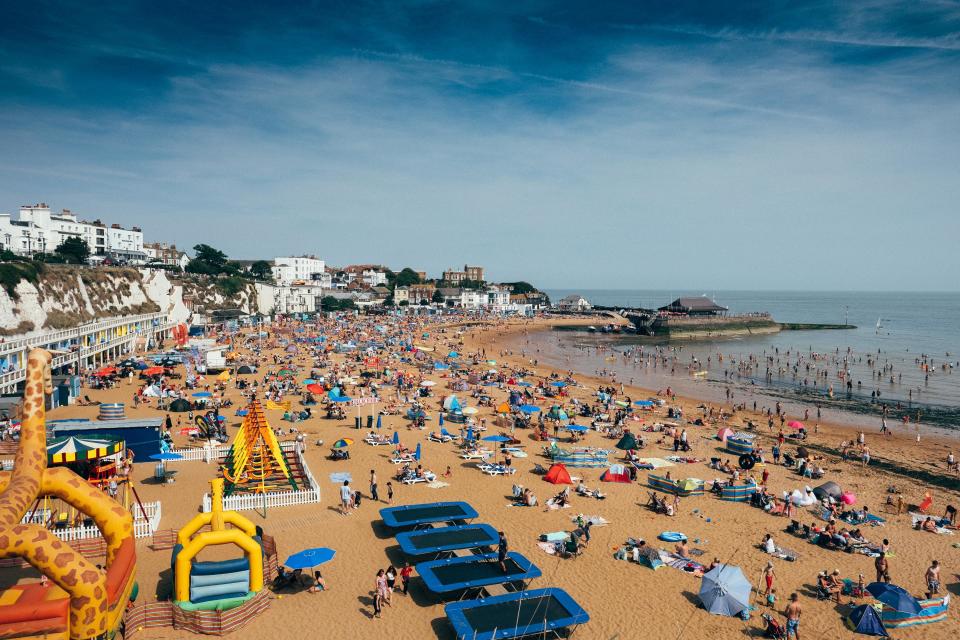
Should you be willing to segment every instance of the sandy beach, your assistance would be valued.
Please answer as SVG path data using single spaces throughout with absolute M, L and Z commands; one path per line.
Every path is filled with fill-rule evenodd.
M 438 474 L 452 470 L 439 487 L 394 483 L 394 504 L 465 500 L 478 509 L 478 520 L 505 531 L 511 548 L 530 558 L 544 573 L 530 587 L 563 587 L 589 612 L 591 620 L 576 633 L 579 638 L 734 638 L 761 633 L 760 614 L 768 610 L 757 593 L 751 621 L 711 615 L 698 606 L 699 578 L 668 566 L 657 570 L 613 558 L 628 537 L 645 539 L 650 544 L 672 550 L 672 543 L 656 541 L 662 531 L 681 531 L 689 537 L 691 548 L 704 550 L 697 560 L 707 565 L 714 557 L 740 567 L 755 587 L 769 558 L 758 546 L 766 533 L 799 555 L 797 561 L 774 560 L 778 618 L 791 592 L 800 593 L 803 637 L 849 637 L 841 619 L 848 607 L 813 598 L 817 572 L 838 570 L 844 578 L 874 580 L 872 557 L 826 550 L 784 532 L 790 521 L 742 503 L 724 502 L 709 494 L 682 499 L 676 516 L 656 515 L 645 506 L 649 495 L 643 471 L 633 484 L 599 483 L 600 469 L 571 469 L 590 489 L 601 488 L 607 499 L 573 496 L 569 510 L 510 507 L 512 484 L 531 488 L 542 504 L 560 489 L 530 472 L 535 463 L 550 465 L 527 430 L 516 431 L 529 457 L 514 459 L 515 477 L 487 477 L 472 462 L 459 459 L 455 445 L 429 442 L 426 435 L 437 428 L 437 411 L 447 392 L 445 370 L 424 377 L 437 383 L 425 404 L 430 415 L 426 430 L 411 429 L 405 416 L 383 416 L 382 434 L 398 432 L 405 447 L 422 446 L 424 467 Z M 387 505 L 366 500 L 348 517 L 338 513 L 338 489 L 329 474 L 349 471 L 355 485 L 367 499 L 369 471 L 377 471 L 382 499 L 394 471 L 389 448 L 368 446 L 361 441 L 367 430 L 354 430 L 352 411 L 344 421 L 325 420 L 316 406 L 313 418 L 295 425 L 305 435 L 306 459 L 323 492 L 321 504 L 243 512 L 277 540 L 280 559 L 304 547 L 325 546 L 338 550 L 336 558 L 321 568 L 329 589 L 322 593 L 273 594 L 270 609 L 232 637 L 251 638 L 275 635 L 287 638 L 453 638 L 441 605 L 415 576 L 409 598 L 395 593 L 381 620 L 373 618 L 372 597 L 377 569 L 405 562 L 392 534 L 381 524 L 378 509 Z M 870 542 L 891 541 L 891 579 L 920 598 L 925 590 L 924 571 L 933 558 L 942 562 L 943 593 L 959 594 L 957 535 L 938 535 L 911 529 L 911 516 L 882 513 L 888 487 L 896 484 L 908 504 L 918 504 L 927 490 L 934 496 L 933 514 L 942 515 L 945 505 L 960 503 L 956 479 L 932 485 L 910 477 L 928 474 L 948 478 L 944 461 L 952 443 L 930 436 L 918 443 L 907 437 L 881 438 L 872 427 L 866 437 L 875 462 L 866 468 L 858 461 L 842 461 L 831 451 L 856 434 L 849 427 L 822 423 L 809 442 L 816 453 L 824 453 L 825 480 L 835 480 L 887 521 L 884 527 L 864 527 Z M 503 352 L 508 335 L 543 328 L 550 320 L 499 321 L 443 330 L 434 325 L 419 345 L 434 349 L 433 357 L 455 348 L 464 358 L 479 354 L 498 363 L 473 368 L 535 367 L 529 361 Z M 153 463 L 135 464 L 136 485 L 142 499 L 163 501 L 162 529 L 177 529 L 195 515 L 217 465 L 200 462 L 170 462 L 178 472 L 175 484 L 153 484 Z M 610 524 L 592 529 L 592 538 L 583 556 L 560 560 L 537 547 L 539 534 L 572 529 L 576 514 L 603 516 Z M 151 551 L 145 538 L 138 542 L 138 577 L 142 599 L 167 599 L 170 593 L 169 551 Z M 714 435 L 722 423 L 693 426 L 686 421 L 700 415 L 698 398 L 678 398 L 668 406 L 682 407 L 693 455 L 703 460 L 720 455 Z M 88 392 L 92 400 L 127 403 L 128 417 L 165 415 L 149 405 L 130 406 L 135 387 L 123 381 L 114 389 Z M 947 622 L 894 631 L 895 637 L 939 639 L 955 636 L 956 612 L 951 610 Z M 818 483 L 770 463 L 768 486 L 774 494 Z M 674 478 L 694 477 L 709 481 L 722 475 L 702 462 L 669 467 Z M 577 387 L 568 387 L 569 395 L 590 403 L 603 380 L 577 375 Z M 232 413 L 244 404 L 232 381 L 224 394 L 236 407 L 223 410 L 231 437 L 241 420 Z M 329 445 L 340 437 L 353 438 L 350 461 L 329 461 Z M 52 411 L 49 419 L 95 417 L 97 408 L 73 406 Z M 673 454 L 671 443 L 656 444 L 657 434 L 650 433 L 641 455 L 662 458 Z M 192 634 L 166 629 L 143 629 L 139 638 L 188 638 Z M 634 431 L 664 419 L 665 406 L 627 425 Z M 283 350 L 277 345 L 259 355 L 264 364 L 252 380 L 281 367 L 266 363 Z M 313 360 L 302 347 L 295 358 L 298 381 L 306 377 Z M 581 444 L 611 448 L 616 443 L 591 430 Z M 280 411 L 267 411 L 272 426 L 290 430 Z M 507 398 L 507 390 L 483 386 L 496 405 Z M 481 407 L 475 419 L 486 419 L 495 434 L 493 408 Z M 624 393 L 634 399 L 649 398 L 651 390 L 627 387 Z M 804 507 L 795 518 L 808 525 L 817 518 Z M 332 362 L 358 372 L 358 366 L 333 353 Z M 525 379 L 532 381 L 554 372 L 543 368 Z M 173 428 L 177 446 L 193 446 Z M 764 427 L 759 435 L 768 451 L 771 440 Z M 739 414 L 730 422 L 737 428 L 749 414 Z M 175 422 L 186 421 L 186 414 L 171 414 Z M 536 404 L 548 408 L 555 400 L 537 400 Z M 395 389 L 386 387 L 384 397 L 396 397 Z M 253 357 L 241 347 L 240 360 Z M 474 405 L 469 392 L 457 394 Z

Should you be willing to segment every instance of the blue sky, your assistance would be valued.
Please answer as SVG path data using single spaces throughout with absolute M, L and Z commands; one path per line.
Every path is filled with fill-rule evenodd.
M 545 287 L 957 290 L 960 270 L 960 5 L 956 2 L 525 2 L 283 2 L 260 2 L 5 3 L 0 44 L 0 211 L 41 200 L 84 216 L 144 227 L 148 237 L 189 245 L 206 241 L 242 259 L 311 252 L 335 264 L 375 261 L 436 271 L 452 265 L 484 264 L 491 279 L 527 279 Z

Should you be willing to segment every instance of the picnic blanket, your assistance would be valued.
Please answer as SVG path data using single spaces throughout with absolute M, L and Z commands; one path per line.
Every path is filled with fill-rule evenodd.
M 645 465 L 643 468 L 659 469 L 658 468 L 674 466 L 674 463 L 662 458 L 650 457 L 652 458 L 638 458 L 636 464 L 641 465 Z
M 592 526 L 596 527 L 608 525 L 609 521 L 602 517 L 595 515 L 587 516 L 580 514 L 572 517 L 571 521 L 575 523 L 579 520 L 577 519 L 581 517 L 584 522 L 590 522 Z
M 910 512 L 909 514 L 912 519 L 912 526 L 916 528 L 918 524 L 923 522 L 930 516 L 926 514 L 922 514 L 915 512 Z M 942 535 L 953 535 L 953 531 L 945 527 L 937 526 L 935 533 Z M 934 520 L 939 521 L 935 517 Z
M 689 558 L 685 558 L 674 553 L 659 548 L 658 552 L 661 560 L 664 564 L 687 573 L 698 574 L 702 574 L 704 570 L 704 566 L 696 561 Z

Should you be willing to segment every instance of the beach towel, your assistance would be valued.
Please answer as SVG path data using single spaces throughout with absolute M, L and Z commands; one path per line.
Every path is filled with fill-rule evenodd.
M 542 542 L 546 542 L 551 543 L 559 541 L 564 541 L 568 539 L 570 534 L 565 531 L 560 531 L 554 532 L 539 535 L 539 540 Z
M 553 542 L 538 542 L 537 545 L 541 550 L 549 555 L 556 555 L 556 548 Z
M 433 489 L 437 489 L 449 486 L 449 483 L 441 481 L 434 481 L 427 484 L 426 486 Z
M 909 512 L 912 519 L 912 526 L 916 528 L 921 523 L 931 516 L 915 512 Z M 942 535 L 953 535 L 953 531 L 945 527 L 937 526 L 935 533 Z M 940 522 L 940 519 L 934 518 L 935 521 Z
M 675 466 L 674 463 L 669 461 L 662 458 L 657 458 L 638 458 L 637 462 L 642 465 L 649 465 L 649 468 L 656 469 L 666 467 Z
M 337 484 L 341 484 L 345 481 L 352 482 L 352 477 L 350 472 L 334 472 L 329 475 L 331 482 Z
M 555 503 L 553 497 L 546 502 L 546 507 L 550 510 L 556 510 L 560 508 Z M 571 508 L 571 505 L 568 503 L 563 505 L 563 509 Z
M 660 549 L 659 552 L 660 558 L 663 563 L 673 568 L 692 574 L 702 574 L 704 570 L 704 566 L 696 561 L 689 558 L 685 558 L 676 554 Z
M 579 515 L 571 517 L 571 521 L 575 523 L 578 521 L 578 518 L 583 520 L 585 522 L 590 522 L 592 526 L 597 527 L 604 526 L 611 523 L 603 517 L 594 515 L 590 516 L 586 516 L 582 514 Z

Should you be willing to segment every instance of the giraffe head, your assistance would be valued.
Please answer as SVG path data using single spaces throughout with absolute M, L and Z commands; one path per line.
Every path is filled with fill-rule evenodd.
M 52 355 L 49 351 L 42 349 L 36 348 L 31 350 L 29 354 L 27 370 L 28 384 L 35 381 L 41 383 L 44 393 L 49 394 L 53 394 L 51 363 L 52 359 Z

